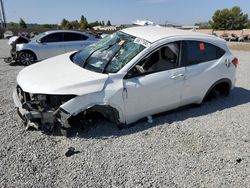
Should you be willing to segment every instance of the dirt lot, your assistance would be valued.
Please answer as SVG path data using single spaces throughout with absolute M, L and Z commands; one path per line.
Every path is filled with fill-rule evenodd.
M 228 45 L 230 48 L 230 49 L 234 50 L 249 51 L 250 51 L 250 43 L 248 42 L 243 42 L 245 43 L 241 42 L 240 43 L 238 42 L 229 42 Z
M 14 108 L 12 97 L 12 91 L 15 86 L 15 79 L 18 72 L 25 67 L 16 64 L 10 65 L 6 64 L 0 59 L 0 136 L 0 187 L 106 187 L 230 187 L 250 187 L 250 80 L 249 76 L 250 68 L 250 52 L 233 51 L 240 61 L 237 78 L 237 86 L 228 98 L 220 98 L 204 104 L 200 107 L 190 108 L 170 114 L 166 114 L 155 117 L 153 124 L 149 124 L 145 121 L 138 123 L 132 128 L 120 130 L 110 123 L 101 121 L 88 130 L 83 130 L 71 138 L 47 135 L 39 131 L 26 132 Z M 8 56 L 7 40 L 0 40 L 0 57 Z M 73 146 L 79 153 L 67 158 L 65 154 L 67 148 Z

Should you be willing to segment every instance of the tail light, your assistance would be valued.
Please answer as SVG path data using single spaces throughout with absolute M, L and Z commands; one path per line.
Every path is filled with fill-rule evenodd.
M 238 58 L 235 57 L 232 61 L 232 63 L 236 68 L 238 64 L 239 63 Z

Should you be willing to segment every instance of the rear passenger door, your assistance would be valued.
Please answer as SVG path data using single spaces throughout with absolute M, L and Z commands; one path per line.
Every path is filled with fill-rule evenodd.
M 221 62 L 225 61 L 224 57 L 225 51 L 218 47 L 212 44 L 206 42 L 200 41 L 184 41 L 183 44 L 185 47 L 184 55 L 186 71 L 184 87 L 183 88 L 181 105 L 184 105 L 196 102 L 201 102 L 205 94 L 213 83 L 220 79 L 221 74 L 220 73 L 220 66 L 225 66 L 225 64 L 221 64 Z
M 64 38 L 65 52 L 76 51 L 81 49 L 85 47 L 91 43 L 89 42 L 88 41 L 88 36 L 87 36 L 83 34 L 75 33 L 71 33 L 69 32 L 64 34 Z

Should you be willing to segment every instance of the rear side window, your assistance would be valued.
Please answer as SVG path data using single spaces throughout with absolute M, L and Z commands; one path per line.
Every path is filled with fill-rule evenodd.
M 45 43 L 56 42 L 63 42 L 63 33 L 52 33 L 54 34 L 50 34 L 46 36 L 41 39 L 41 42 Z
M 76 33 L 65 33 L 64 36 L 64 41 L 79 41 L 88 39 L 88 37 L 84 35 Z
M 216 46 L 205 42 L 197 41 L 188 41 L 186 42 L 187 50 L 187 64 L 189 65 L 193 65 L 210 61 L 218 59 L 224 55 L 225 53 L 226 52 L 222 49 Z
M 221 58 L 225 53 L 226 52 L 222 49 L 218 47 L 217 48 L 217 59 Z

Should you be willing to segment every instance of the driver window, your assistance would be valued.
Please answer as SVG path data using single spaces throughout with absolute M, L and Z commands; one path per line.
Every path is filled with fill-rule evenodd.
M 147 73 L 153 73 L 172 69 L 176 68 L 178 66 L 180 50 L 180 42 L 173 42 L 175 43 L 170 43 L 162 47 L 148 56 L 141 60 L 135 67 L 130 70 L 129 74 L 130 76 L 134 76 Z
M 42 38 L 41 41 L 42 43 L 46 43 L 59 42 L 63 42 L 63 33 L 52 33 L 54 34 L 50 34 Z

